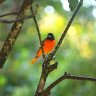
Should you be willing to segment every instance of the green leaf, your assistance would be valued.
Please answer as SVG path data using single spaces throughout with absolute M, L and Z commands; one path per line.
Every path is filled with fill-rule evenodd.
M 7 82 L 6 76 L 5 78 L 3 75 L 0 75 L 0 87 L 5 85 Z
M 68 0 L 69 4 L 69 7 L 72 12 L 76 7 L 78 3 L 78 0 Z

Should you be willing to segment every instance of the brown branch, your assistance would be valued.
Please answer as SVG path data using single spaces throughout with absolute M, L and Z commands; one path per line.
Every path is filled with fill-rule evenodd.
M 64 39 L 64 38 L 66 35 L 69 29 L 71 24 L 72 24 L 74 19 L 77 14 L 83 3 L 83 0 L 80 0 L 80 1 L 73 14 L 66 27 L 62 35 L 61 36 L 61 37 L 56 46 L 54 50 L 50 56 L 48 56 L 47 60 L 50 61 L 56 53 L 62 43 L 62 42 Z
M 42 50 L 42 54 L 44 61 L 46 58 L 45 57 L 44 50 L 42 45 L 42 41 L 40 32 L 38 24 L 35 16 L 37 11 L 37 8 L 35 14 L 33 11 L 32 5 L 30 9 L 31 9 L 32 16 L 33 14 L 33 19 L 35 23 L 38 35 L 40 43 L 40 45 Z M 38 7 L 38 6 L 37 5 L 37 7 Z
M 48 76 L 48 72 L 47 71 L 46 68 L 42 68 L 42 73 L 41 73 L 41 76 L 39 81 L 39 84 L 38 83 L 37 90 L 36 89 L 35 96 L 40 96 L 42 91 L 43 91 L 45 85 L 45 83 Z M 34 13 L 32 6 L 31 7 L 30 9 L 31 9 L 31 12 L 33 16 L 33 20 L 34 20 L 36 27 L 37 30 L 38 36 L 39 37 L 40 45 L 42 50 L 42 55 L 44 60 L 46 60 L 46 58 L 45 58 L 44 49 L 43 50 L 42 39 L 41 39 L 41 34 L 40 33 L 39 27 L 35 15 L 36 15 L 36 12 Z M 48 62 L 45 63 L 48 64 Z M 37 10 L 36 10 L 37 11 Z
M 20 32 L 23 25 L 24 21 L 19 21 L 14 23 L 8 36 L 0 52 L 0 68 L 2 68 L 9 55 L 16 40 Z M 33 0 L 24 0 L 19 13 L 17 17 L 17 19 L 20 18 L 25 17 L 27 15 Z
M 57 62 L 52 65 L 42 68 L 42 72 L 41 75 L 38 86 L 37 85 L 37 89 L 35 93 L 35 96 L 42 96 L 42 92 L 43 92 L 46 81 L 47 77 L 48 77 L 49 73 L 56 69 L 57 67 L 58 62 Z M 47 63 L 43 65 L 48 65 L 46 64 L 50 65 L 48 63 L 50 62 L 45 62 Z
M 83 76 L 76 76 L 68 74 L 67 73 L 66 71 L 65 74 L 59 78 L 50 85 L 44 90 L 42 94 L 44 95 L 42 96 L 46 96 L 46 94 L 49 94 L 51 89 L 55 87 L 55 86 L 61 82 L 66 79 L 77 80 L 81 80 L 85 81 L 83 80 L 88 81 L 95 81 L 96 83 L 96 78 L 89 77 Z
M 41 96 L 41 92 L 43 91 L 47 77 L 48 77 L 49 72 L 45 67 L 43 68 L 42 66 L 42 71 L 41 75 L 38 86 L 37 85 L 37 89 L 35 93 L 35 96 Z M 32 15 L 33 15 L 33 19 L 35 23 L 38 35 L 40 43 L 40 45 L 42 49 L 42 55 L 45 62 L 46 59 L 43 48 L 41 36 L 38 24 L 35 16 L 36 16 L 37 8 L 34 13 L 33 9 L 31 5 L 31 9 L 30 7 L 31 11 Z M 46 66 L 48 63 L 50 62 L 46 62 Z M 55 67 L 54 70 L 56 69 Z M 38 9 L 38 6 L 37 7 Z M 44 63 L 44 65 L 45 65 L 45 64 Z M 52 69 L 53 71 L 53 68 Z
M 48 96 L 49 93 L 47 95 L 44 95 L 42 93 L 44 89 L 45 83 L 48 76 L 51 71 L 49 72 L 49 71 L 51 67 L 48 66 L 52 66 L 50 65 L 50 62 L 60 46 L 71 24 L 71 25 L 77 13 L 78 12 L 83 2 L 83 0 L 80 1 L 80 3 L 78 5 L 70 20 L 68 23 L 58 43 L 57 44 L 54 51 L 54 50 L 51 55 L 48 56 L 48 58 L 43 63 L 44 66 L 46 66 L 46 67 L 42 68 L 42 73 L 40 78 L 40 80 L 36 91 L 35 96 Z M 54 69 L 52 70 L 53 71 Z M 49 69 L 48 68 L 49 68 Z M 47 69 L 48 69 L 48 70 Z
M 47 58 L 46 63 L 48 61 L 50 62 L 55 54 L 56 54 L 56 53 L 62 43 L 62 42 L 64 40 L 64 38 L 65 37 L 67 32 L 67 33 L 74 19 L 77 14 L 83 3 L 83 0 L 80 0 L 80 1 L 74 12 L 71 18 L 69 21 L 63 33 L 61 36 L 60 40 L 58 42 L 55 48 L 51 55 L 49 54 L 48 58 Z M 46 88 L 45 91 L 42 93 L 42 96 L 48 96 L 50 94 L 50 91 L 54 86 L 56 86 L 58 83 L 62 81 L 63 77 L 65 78 L 65 76 L 66 76 L 67 79 L 73 76 L 68 77 L 67 75 L 64 75 L 63 77 L 61 77 L 59 79 L 54 82 L 49 87 Z M 74 77 L 74 76 L 73 77 Z
M 41 95 L 40 95 L 43 91 L 46 81 L 47 77 L 48 77 L 48 73 L 46 71 L 42 71 L 41 75 L 38 86 L 37 85 L 37 89 L 34 96 L 43 96 Z
M 19 13 L 17 12 L 9 12 L 11 13 L 7 13 L 0 15 L 0 18 L 11 15 L 17 15 Z
M 21 21 L 32 18 L 34 16 L 30 15 L 28 16 L 26 16 L 21 18 L 17 18 L 13 20 L 0 19 L 0 23 L 13 23 L 19 21 Z
M 46 81 L 47 78 L 50 72 L 51 72 L 57 68 L 57 63 L 58 65 L 57 61 L 55 64 L 48 66 L 50 67 L 45 67 L 42 71 L 41 77 L 40 78 L 39 83 L 37 87 L 37 89 L 35 93 L 35 96 L 42 96 L 42 94 Z
M 47 67 L 46 70 L 48 70 L 48 74 L 54 70 L 57 69 L 58 63 L 59 62 L 55 62 L 55 63 Z
M 39 96 L 42 91 L 43 91 L 47 77 L 48 77 L 48 72 L 44 69 L 42 67 L 42 71 L 41 75 L 38 86 L 37 85 L 37 89 L 35 93 L 35 96 Z M 44 60 L 46 60 L 43 47 L 42 45 L 42 41 L 40 32 L 38 24 L 35 16 L 36 16 L 36 11 L 37 11 L 36 9 L 35 14 L 31 5 L 31 9 L 30 7 L 31 11 L 31 14 L 32 12 L 34 22 L 36 26 L 37 31 L 39 39 L 40 45 L 42 49 L 42 55 Z

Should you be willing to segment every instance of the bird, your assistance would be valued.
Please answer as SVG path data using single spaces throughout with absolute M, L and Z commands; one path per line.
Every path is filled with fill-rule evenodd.
M 42 45 L 44 52 L 45 55 L 47 55 L 52 52 L 53 48 L 54 50 L 55 45 L 56 41 L 55 43 L 55 38 L 53 34 L 52 33 L 48 33 L 47 37 L 42 41 Z M 36 55 L 32 60 L 31 62 L 33 65 L 42 54 L 42 48 L 40 46 L 39 48 Z

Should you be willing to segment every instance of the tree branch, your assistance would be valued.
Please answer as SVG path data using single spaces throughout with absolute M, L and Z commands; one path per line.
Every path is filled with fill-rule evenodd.
M 49 73 L 47 72 L 49 71 L 45 70 L 47 69 L 42 67 L 42 71 L 41 75 L 38 86 L 37 85 L 37 89 L 35 93 L 35 96 L 41 96 L 41 92 L 43 91 L 45 84 L 47 78 Z M 42 48 L 42 55 L 45 62 L 46 59 L 43 48 L 41 36 L 38 24 L 35 16 L 36 16 L 37 9 L 35 10 L 35 14 L 32 7 L 32 5 L 30 9 L 31 9 L 32 16 L 33 14 L 33 19 L 35 23 L 38 34 L 39 39 L 41 48 Z M 50 62 L 46 62 L 46 66 L 48 63 Z M 37 5 L 37 7 L 38 7 L 38 6 Z M 44 63 L 44 65 L 45 65 L 45 64 Z M 54 69 L 55 69 L 55 68 L 54 67 Z M 52 68 L 52 70 L 53 70 L 53 69 Z
M 32 18 L 34 16 L 32 15 L 28 15 L 30 16 L 26 16 L 21 18 L 17 18 L 13 20 L 0 19 L 0 23 L 12 23 L 16 22 L 21 21 Z
M 20 32 L 24 22 L 23 21 L 19 21 L 14 23 L 8 36 L 0 52 L 0 68 L 2 68 L 9 55 L 16 40 Z M 16 19 L 21 18 L 27 15 L 33 0 L 24 0 L 22 5 L 21 8 L 21 9 L 17 17 L 18 18 Z
M 46 67 L 42 68 L 42 73 L 41 73 L 41 77 L 40 77 L 39 84 L 38 84 L 37 90 L 36 90 L 35 96 L 48 96 L 49 93 L 45 95 L 42 94 L 43 90 L 44 89 L 45 83 L 49 73 L 53 71 L 55 68 L 52 71 L 50 71 L 50 68 L 51 68 L 50 66 L 52 65 L 50 65 L 50 62 L 55 54 L 57 52 L 58 48 L 59 48 L 69 28 L 73 21 L 77 13 L 82 5 L 82 6 L 83 0 L 80 0 L 80 3 L 78 5 L 70 20 L 67 25 L 60 39 L 51 55 L 48 55 L 48 58 L 43 62 L 43 65 Z M 54 65 L 53 65 L 54 66 Z M 56 67 L 57 67 L 57 66 Z M 49 68 L 49 69 L 48 69 Z M 48 69 L 48 70 L 47 69 Z
M 43 96 L 46 96 L 46 94 L 50 93 L 50 90 L 55 87 L 55 86 L 61 82 L 66 79 L 77 80 L 82 80 L 91 81 L 95 81 L 96 83 L 96 78 L 89 77 L 81 76 L 77 76 L 71 75 L 66 72 L 65 73 L 65 74 L 59 78 L 46 88 L 43 92 Z
M 37 89 L 35 93 L 35 96 L 44 96 L 42 94 L 46 81 L 49 74 L 51 72 L 57 68 L 57 63 L 58 65 L 57 61 L 55 64 L 51 65 L 48 67 L 48 66 L 44 68 L 42 68 L 42 72 L 41 75 L 38 86 L 37 85 Z
M 0 15 L 0 18 L 11 15 L 17 15 L 19 13 L 17 12 L 9 12 L 11 13 L 7 13 Z
M 68 31 L 70 27 L 70 26 L 72 23 L 74 19 L 77 14 L 83 3 L 83 0 L 80 0 L 80 1 L 73 14 L 67 25 L 65 29 L 58 42 L 54 50 L 50 56 L 50 53 L 47 59 L 49 62 L 51 60 L 56 53 L 62 43 L 62 42 Z
M 31 12 L 33 16 L 33 20 L 34 20 L 36 27 L 37 30 L 38 36 L 39 37 L 40 45 L 42 50 L 42 55 L 44 60 L 47 58 L 45 58 L 44 50 L 42 44 L 41 34 L 40 34 L 40 31 L 38 25 L 35 15 L 36 15 L 36 12 L 35 13 L 33 11 L 32 5 L 30 9 L 31 9 Z M 36 11 L 37 11 L 37 10 Z
M 47 67 L 46 70 L 48 70 L 48 74 L 54 70 L 57 69 L 58 63 L 59 62 L 55 62 L 55 63 Z
M 58 62 L 57 62 L 52 65 L 49 64 L 49 62 L 47 62 L 43 65 L 50 65 L 43 68 L 42 69 L 41 77 L 40 78 L 39 83 L 37 87 L 37 89 L 35 93 L 35 96 L 44 96 L 42 94 L 46 81 L 49 74 L 51 72 L 57 68 L 57 66 Z

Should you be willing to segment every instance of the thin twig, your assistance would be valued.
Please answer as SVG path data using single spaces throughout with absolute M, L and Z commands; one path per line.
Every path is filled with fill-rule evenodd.
M 42 71 L 41 75 L 38 86 L 37 85 L 37 89 L 35 93 L 35 96 L 42 96 L 39 94 L 43 91 L 47 77 L 48 77 L 48 72 L 46 72 L 46 68 L 43 68 L 42 66 Z M 38 34 L 39 39 L 41 48 L 42 50 L 42 54 L 44 61 L 46 60 L 43 47 L 42 42 L 41 36 L 38 24 L 35 16 L 36 16 L 37 9 L 35 12 L 35 14 L 32 7 L 32 5 L 30 9 L 31 9 L 32 16 L 33 14 L 33 19 L 35 23 Z
M 45 58 L 44 50 L 42 44 L 41 34 L 40 33 L 39 27 L 35 16 L 36 15 L 36 12 L 35 13 L 34 15 L 33 8 L 32 8 L 32 5 L 30 9 L 31 9 L 31 12 L 33 16 L 33 20 L 34 20 L 38 34 L 39 40 L 40 41 L 40 45 L 42 50 L 42 55 L 44 60 L 45 60 L 46 58 Z M 37 10 L 36 11 L 37 11 Z
M 83 80 L 88 81 L 95 81 L 96 83 L 96 78 L 89 77 L 83 76 L 76 76 L 68 74 L 65 72 L 65 74 L 59 78 L 51 84 L 44 90 L 43 94 L 47 94 L 49 92 L 50 92 L 51 89 L 55 87 L 55 86 L 61 82 L 66 79 L 77 80 L 81 80 L 85 81 Z M 46 95 L 44 95 L 44 96 L 45 96 Z
M 80 0 L 80 1 L 73 14 L 66 27 L 62 35 L 61 36 L 61 37 L 58 42 L 54 50 L 50 56 L 49 55 L 48 61 L 51 60 L 56 53 L 62 43 L 62 40 L 63 42 L 65 35 L 66 37 L 66 33 L 67 33 L 69 29 L 71 24 L 72 24 L 74 19 L 77 14 L 83 3 L 83 0 Z
M 0 15 L 0 18 L 11 15 L 17 15 L 19 13 L 17 12 L 9 12 L 11 13 L 7 13 Z
M 48 70 L 48 74 L 52 72 L 53 70 L 57 69 L 58 63 L 59 62 L 55 62 L 55 63 L 47 67 L 46 70 Z
M 21 18 L 17 18 L 13 20 L 0 19 L 0 23 L 13 23 L 19 21 L 21 21 L 32 18 L 34 16 L 32 15 L 28 15 L 30 16 L 26 16 Z

